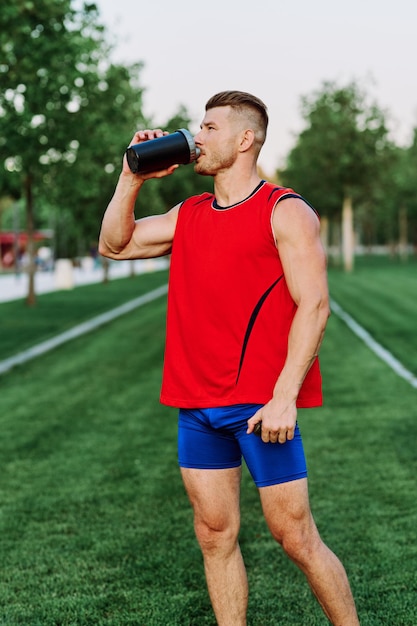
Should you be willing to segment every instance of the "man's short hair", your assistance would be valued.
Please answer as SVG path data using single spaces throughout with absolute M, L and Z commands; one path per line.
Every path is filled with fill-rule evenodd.
M 259 150 L 266 138 L 268 123 L 268 114 L 266 105 L 260 99 L 253 95 L 246 92 L 238 91 L 223 91 L 213 96 L 207 101 L 205 111 L 217 107 L 229 106 L 238 113 L 247 115 L 251 122 L 253 123 L 256 136 L 256 140 L 259 145 Z

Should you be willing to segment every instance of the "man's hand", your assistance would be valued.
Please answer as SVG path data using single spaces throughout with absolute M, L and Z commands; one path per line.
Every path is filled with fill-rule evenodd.
M 295 402 L 285 403 L 277 398 L 273 398 L 254 414 L 248 421 L 247 435 L 253 433 L 256 424 L 261 424 L 261 437 L 263 442 L 268 443 L 283 443 L 294 438 L 294 432 L 296 424 L 297 415 L 297 411 Z

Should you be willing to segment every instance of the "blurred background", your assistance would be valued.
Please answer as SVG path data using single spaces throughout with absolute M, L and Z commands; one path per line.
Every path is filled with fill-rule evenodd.
M 0 17 L 0 272 L 29 275 L 27 303 L 35 303 L 37 271 L 53 271 L 59 258 L 69 260 L 73 267 L 103 266 L 97 255 L 97 239 L 101 218 L 115 186 L 124 150 L 137 127 L 160 127 L 172 131 L 184 126 L 196 133 L 208 98 L 223 89 L 240 89 L 254 93 L 266 102 L 270 115 L 270 131 L 259 162 L 261 176 L 296 189 L 317 208 L 322 218 L 322 234 L 330 262 L 352 272 L 356 254 L 387 254 L 404 258 L 415 253 L 417 238 L 417 96 L 412 65 L 417 46 L 413 31 L 417 15 L 417 6 L 410 0 L 385 5 L 373 0 L 354 0 L 349 3 L 265 0 L 260 6 L 214 0 L 206 7 L 185 0 L 181 3 L 100 0 L 94 3 L 65 0 L 5 0 Z M 211 189 L 211 180 L 196 176 L 189 165 L 161 184 L 150 182 L 143 191 L 138 215 L 162 212 L 191 194 Z

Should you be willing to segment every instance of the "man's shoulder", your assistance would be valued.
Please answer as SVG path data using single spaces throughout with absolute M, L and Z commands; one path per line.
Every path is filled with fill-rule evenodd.
M 261 189 L 263 194 L 263 198 L 267 201 L 268 206 L 274 206 L 281 200 L 286 198 L 297 197 L 301 196 L 291 188 L 287 187 L 268 181 L 264 181 Z
M 203 192 L 203 193 L 197 195 L 191 196 L 184 200 L 181 204 L 181 206 L 187 205 L 190 206 L 194 206 L 207 202 L 211 203 L 210 202 L 214 199 L 214 195 L 211 193 L 207 192 Z
M 273 202 L 274 206 L 279 202 L 288 199 L 294 199 L 298 200 L 302 202 L 306 205 L 319 217 L 318 211 L 315 208 L 307 199 L 293 189 L 289 187 L 280 186 L 272 183 L 267 183 L 269 191 L 268 199 Z

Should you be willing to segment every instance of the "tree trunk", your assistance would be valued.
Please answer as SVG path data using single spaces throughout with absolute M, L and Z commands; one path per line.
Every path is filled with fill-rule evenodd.
M 402 206 L 399 211 L 399 254 L 401 259 L 405 259 L 407 257 L 408 245 L 408 224 L 407 211 L 406 207 Z
M 13 250 L 14 266 L 14 270 L 17 277 L 20 272 L 20 261 L 19 256 L 20 252 L 19 247 L 19 206 L 16 201 L 13 208 L 13 229 L 14 235 L 13 240 Z
M 323 216 L 321 219 L 320 226 L 320 235 L 323 246 L 326 252 L 326 254 L 328 254 L 329 246 L 329 220 L 327 216 Z
M 103 278 L 102 282 L 105 284 L 109 282 L 109 269 L 110 265 L 109 260 L 107 257 L 101 257 L 103 272 Z
M 25 179 L 24 184 L 25 190 L 26 208 L 27 232 L 28 274 L 28 291 L 26 301 L 27 306 L 33 306 L 36 304 L 35 285 L 35 274 L 36 270 L 35 257 L 35 245 L 34 236 L 35 232 L 34 217 L 32 179 L 31 175 L 29 173 Z
M 343 262 L 345 271 L 349 272 L 353 270 L 354 262 L 354 237 L 353 214 L 352 199 L 350 195 L 346 195 L 343 200 L 342 217 L 342 240 Z

